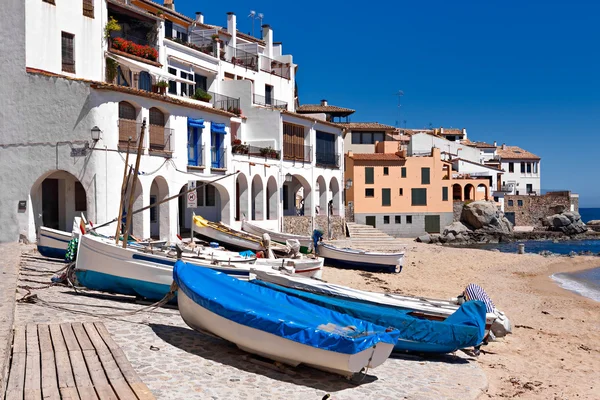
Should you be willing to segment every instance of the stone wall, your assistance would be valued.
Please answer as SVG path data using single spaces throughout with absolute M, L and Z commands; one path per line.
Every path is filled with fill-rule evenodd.
M 464 201 L 454 201 L 453 204 L 453 221 L 458 222 L 456 221 L 460 221 L 462 210 L 464 206 Z
M 542 227 L 540 220 L 545 217 L 556 214 L 555 206 L 563 206 L 565 211 L 571 210 L 571 200 L 569 192 L 552 192 L 542 196 L 516 195 L 509 195 L 505 196 L 505 214 L 514 213 L 514 218 L 515 226 L 527 226 Z
M 445 213 L 406 213 L 384 214 L 370 213 L 372 214 L 355 214 L 355 223 L 366 225 L 366 217 L 375 217 L 375 228 L 391 236 L 398 237 L 402 237 L 415 238 L 425 234 L 425 216 L 432 215 L 440 216 L 440 231 L 443 232 L 444 228 L 453 222 L 453 213 L 447 212 Z M 441 233 L 439 232 L 430 232 L 433 233 Z M 410 223 L 408 217 L 410 217 Z
M 312 217 L 308 216 L 285 216 L 283 219 L 283 232 L 299 235 L 310 236 L 312 235 L 313 228 L 312 223 Z M 331 223 L 332 239 L 341 239 L 345 238 L 345 219 L 340 216 L 331 216 Z M 324 238 L 327 238 L 328 232 L 327 216 L 323 215 L 315 216 L 315 229 L 320 229 L 324 234 Z

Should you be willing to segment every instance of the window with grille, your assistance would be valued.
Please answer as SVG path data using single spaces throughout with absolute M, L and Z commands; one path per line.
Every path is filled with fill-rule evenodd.
M 137 140 L 137 130 L 136 115 L 136 111 L 135 107 L 131 104 L 125 101 L 121 101 L 119 104 L 119 141 L 125 143 L 131 138 L 134 145 Z
M 93 0 L 83 0 L 83 15 L 92 18 L 94 18 L 94 7 Z
M 74 35 L 66 32 L 61 32 L 62 52 L 62 71 L 71 73 L 75 73 L 74 43 Z
M 365 184 L 374 184 L 374 168 L 372 167 L 365 167 Z
M 149 110 L 149 114 L 150 124 L 152 125 L 163 126 L 164 128 L 165 122 L 165 118 L 163 112 L 156 108 L 152 108 Z
M 166 142 L 165 119 L 163 112 L 158 109 L 153 107 L 149 111 L 149 118 L 150 124 L 149 128 L 150 144 L 150 149 L 160 150 L 164 150 Z
M 412 224 L 412 217 L 411 215 L 407 215 L 406 218 L 406 223 L 408 224 Z
M 390 222 L 390 216 L 384 216 L 383 219 L 383 223 L 385 224 L 389 224 Z
M 413 188 L 411 191 L 411 196 L 412 206 L 426 206 L 427 204 L 427 189 L 423 188 Z
M 310 161 L 309 155 L 309 151 L 304 144 L 304 135 L 305 131 L 304 126 L 283 122 L 283 127 L 284 158 L 295 160 Z
M 395 215 L 395 223 L 397 224 L 401 224 L 401 216 L 397 215 L 396 217 Z

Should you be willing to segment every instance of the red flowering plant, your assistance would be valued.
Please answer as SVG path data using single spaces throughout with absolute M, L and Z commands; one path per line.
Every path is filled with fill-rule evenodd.
M 156 61 L 158 57 L 158 51 L 152 47 L 147 45 L 139 45 L 131 41 L 120 38 L 114 38 L 111 46 L 117 50 L 121 51 L 146 59 L 153 61 Z

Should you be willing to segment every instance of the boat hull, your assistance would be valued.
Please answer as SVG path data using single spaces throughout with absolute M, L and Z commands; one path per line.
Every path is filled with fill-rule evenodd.
M 344 268 L 365 270 L 373 272 L 388 272 L 397 273 L 401 272 L 403 263 L 404 253 L 383 253 L 369 252 L 351 249 L 343 249 L 324 244 L 318 244 L 318 255 L 325 258 L 326 264 L 337 267 Z
M 273 334 L 240 324 L 220 316 L 198 305 L 182 291 L 180 291 L 178 302 L 179 311 L 184 321 L 191 327 L 200 332 L 209 332 L 235 344 L 242 350 L 293 366 L 304 364 L 323 370 L 346 376 L 351 376 L 365 368 L 374 368 L 381 364 L 388 358 L 394 345 L 386 343 L 379 343 L 373 347 L 354 354 L 346 354 L 320 349 L 277 336 Z
M 293 267 L 294 269 L 294 274 L 303 277 L 321 279 L 322 277 L 322 268 L 324 263 L 324 259 L 319 257 L 315 259 L 310 259 L 306 258 L 302 259 L 257 259 L 253 266 L 260 267 L 270 267 L 276 269 L 280 268 Z
M 246 221 L 242 221 L 242 230 L 260 237 L 265 233 L 268 233 L 271 239 L 272 240 L 281 244 L 286 245 L 286 240 L 297 240 L 300 244 L 300 252 L 306 254 L 312 253 L 313 249 L 313 242 L 311 238 L 307 236 L 288 234 L 280 232 L 276 232 L 265 229 L 258 226 L 250 223 Z
M 73 236 L 72 233 L 53 229 L 45 227 L 40 227 L 37 244 L 37 248 L 40 254 L 47 257 L 60 259 L 64 259 L 67 251 L 68 243 L 72 240 Z

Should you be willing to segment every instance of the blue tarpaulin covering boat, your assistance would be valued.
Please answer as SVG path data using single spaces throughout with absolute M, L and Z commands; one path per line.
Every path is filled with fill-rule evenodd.
M 318 306 L 278 291 L 241 281 L 210 269 L 193 267 L 179 260 L 173 269 L 173 278 L 178 286 L 178 305 L 182 317 L 188 325 L 199 331 L 206 331 L 234 343 L 244 350 L 295 366 L 301 363 L 345 375 L 351 375 L 365 368 L 374 368 L 386 360 L 398 339 L 398 331 L 392 328 L 378 326 L 329 309 Z
M 429 353 L 446 353 L 481 344 L 485 334 L 486 313 L 485 304 L 479 301 L 469 301 L 465 303 L 444 321 L 433 321 L 414 317 L 409 315 L 410 311 L 394 307 L 371 304 L 353 300 L 325 296 L 289 288 L 258 280 L 251 280 L 255 285 L 275 290 L 308 302 L 367 321 L 383 326 L 392 326 L 399 330 L 400 336 L 394 351 Z

